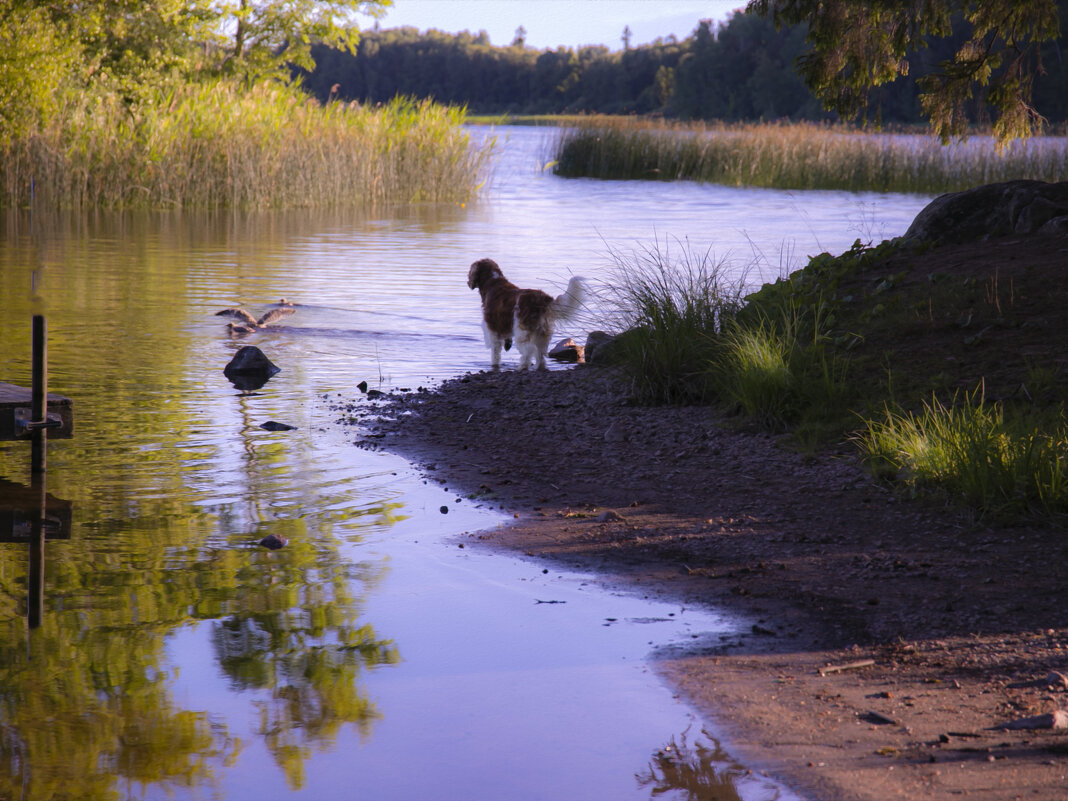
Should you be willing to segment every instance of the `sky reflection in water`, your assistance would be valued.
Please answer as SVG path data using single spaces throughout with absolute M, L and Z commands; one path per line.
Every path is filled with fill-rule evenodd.
M 925 198 L 793 193 L 674 184 L 562 181 L 543 171 L 547 134 L 537 130 L 504 131 L 500 163 L 485 198 L 467 208 L 429 208 L 363 216 L 354 213 L 7 215 L 0 236 L 0 286 L 7 313 L 0 318 L 0 378 L 29 385 L 29 316 L 48 313 L 51 390 L 75 398 L 75 437 L 49 446 L 48 491 L 72 504 L 70 538 L 46 544 L 44 625 L 25 630 L 27 546 L 0 542 L 0 798 L 430 798 L 441 799 L 647 798 L 674 782 L 691 786 L 657 795 L 664 798 L 775 798 L 778 788 L 751 780 L 739 786 L 715 744 L 641 661 L 653 645 L 718 636 L 730 626 L 711 613 L 603 591 L 585 578 L 448 544 L 448 537 L 499 524 L 506 516 L 427 483 L 400 458 L 353 447 L 358 430 L 336 424 L 340 416 L 375 414 L 354 385 L 411 389 L 487 365 L 476 298 L 465 285 L 467 264 L 492 255 L 517 283 L 560 288 L 572 272 L 600 281 L 612 266 L 606 251 L 661 244 L 713 251 L 769 278 L 813 253 L 902 232 Z M 229 339 L 215 310 L 241 304 L 258 314 L 284 296 L 299 303 L 297 314 L 243 341 Z M 282 370 L 256 393 L 238 393 L 221 370 L 242 344 L 260 346 Z M 0 442 L 0 476 L 29 485 L 27 445 Z M 270 553 L 255 542 L 270 533 L 288 537 L 289 547 Z M 685 744 L 688 760 L 665 760 L 663 748 Z M 291 432 L 264 432 L 268 419 L 296 426 Z M 355 398 L 355 413 L 337 408 Z

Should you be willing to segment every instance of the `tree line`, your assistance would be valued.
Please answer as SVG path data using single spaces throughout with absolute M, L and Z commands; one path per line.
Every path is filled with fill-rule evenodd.
M 797 69 L 811 54 L 808 23 L 779 24 L 755 13 L 737 12 L 718 26 L 703 19 L 683 41 L 672 37 L 633 47 L 624 32 L 624 49 L 613 51 L 604 46 L 539 50 L 525 46 L 521 27 L 510 46 L 492 46 L 487 34 L 424 32 L 409 27 L 364 31 L 357 49 L 351 53 L 320 44 L 312 48 L 315 68 L 302 74 L 305 87 L 323 102 L 334 99 L 378 104 L 401 94 L 465 106 L 474 113 L 561 114 L 573 113 L 654 114 L 686 120 L 756 121 L 761 120 L 837 120 L 838 113 L 826 110 Z M 922 77 L 958 60 L 961 49 L 969 46 L 972 29 L 966 20 L 940 36 L 926 35 L 910 53 L 899 78 L 873 87 L 859 116 L 870 122 L 908 125 L 930 119 L 922 104 Z M 1060 33 L 1036 47 L 1037 67 L 1031 89 L 1034 109 L 1053 124 L 1068 120 L 1068 66 L 1063 55 L 1068 29 L 1068 0 L 1058 0 Z M 986 123 L 992 117 L 980 94 L 961 101 L 971 122 Z

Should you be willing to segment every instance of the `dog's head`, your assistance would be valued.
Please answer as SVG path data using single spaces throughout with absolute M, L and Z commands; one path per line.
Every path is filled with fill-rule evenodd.
M 468 279 L 468 285 L 470 289 L 482 289 L 488 282 L 496 279 L 503 278 L 503 274 L 498 265 L 494 260 L 487 258 L 476 260 L 470 267 Z

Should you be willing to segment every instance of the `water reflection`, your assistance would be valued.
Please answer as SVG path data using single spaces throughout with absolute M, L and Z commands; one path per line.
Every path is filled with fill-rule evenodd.
M 78 404 L 76 437 L 49 444 L 48 489 L 68 504 L 70 539 L 51 543 L 34 568 L 43 580 L 41 626 L 29 631 L 24 616 L 31 561 L 25 541 L 0 542 L 0 799 L 256 797 L 350 798 L 354 779 L 374 798 L 566 797 L 600 787 L 614 798 L 646 798 L 683 774 L 657 761 L 643 786 L 633 776 L 664 732 L 682 731 L 690 714 L 635 668 L 653 636 L 637 622 L 603 627 L 603 620 L 664 620 L 661 637 L 686 637 L 724 622 L 687 610 L 648 611 L 653 602 L 562 586 L 540 568 L 440 546 L 446 538 L 500 523 L 502 515 L 427 485 L 395 457 L 352 448 L 351 429 L 334 426 L 339 400 L 357 417 L 375 415 L 374 402 L 354 388 L 413 388 L 486 365 L 477 298 L 466 286 L 467 266 L 477 257 L 505 254 L 508 274 L 523 285 L 551 285 L 576 267 L 592 278 L 612 266 L 604 247 L 644 239 L 728 234 L 758 224 L 773 232 L 772 251 L 799 203 L 782 193 L 687 186 L 566 182 L 511 161 L 507 149 L 496 181 L 483 200 L 466 208 L 423 206 L 377 212 L 39 214 L 15 210 L 0 216 L 0 379 L 29 384 L 31 314 L 48 312 L 51 387 Z M 237 342 L 214 313 L 228 306 L 268 307 L 284 296 L 296 303 L 294 314 Z M 231 385 L 223 368 L 249 343 L 282 369 L 254 391 Z M 858 198 L 825 192 L 804 205 L 827 248 L 839 229 Z M 32 488 L 24 445 L 0 443 L 0 477 Z M 895 228 L 923 199 L 889 200 L 878 224 Z M 274 552 L 256 544 L 271 534 L 289 542 Z M 568 604 L 536 605 L 536 598 L 568 599 Z M 282 421 L 292 429 L 264 430 L 266 421 Z
M 0 478 L 0 543 L 26 543 L 27 562 L 25 615 L 29 629 L 39 628 L 44 609 L 44 598 L 46 541 L 68 540 L 71 535 L 72 504 L 47 492 L 44 474 L 34 475 L 34 485 L 28 486 Z
M 719 741 L 704 729 L 691 745 L 687 740 L 690 730 L 688 729 L 655 751 L 646 770 L 636 775 L 637 784 L 648 789 L 651 797 L 669 797 L 678 801 L 739 801 L 743 799 L 773 801 L 784 797 L 779 788 L 762 781 L 731 758 L 721 747 Z

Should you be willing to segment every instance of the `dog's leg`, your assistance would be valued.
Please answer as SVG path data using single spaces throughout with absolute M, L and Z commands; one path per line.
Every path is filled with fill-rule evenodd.
M 482 326 L 483 330 L 485 344 L 491 350 L 491 367 L 498 368 L 500 363 L 502 344 L 502 338 L 496 335 L 490 328 L 488 324 L 484 321 Z
M 532 339 L 532 346 L 534 347 L 536 355 L 536 369 L 543 370 L 547 369 L 546 362 L 546 357 L 550 341 L 551 335 L 536 334 Z
M 533 344 L 529 338 L 516 339 L 516 343 L 521 356 L 520 360 L 519 369 L 524 370 L 528 369 L 534 355 Z

